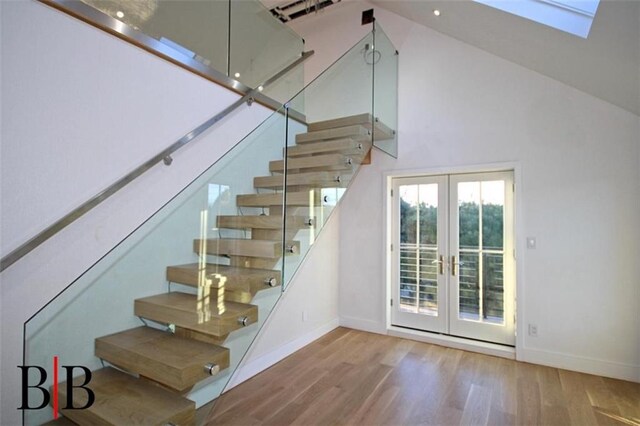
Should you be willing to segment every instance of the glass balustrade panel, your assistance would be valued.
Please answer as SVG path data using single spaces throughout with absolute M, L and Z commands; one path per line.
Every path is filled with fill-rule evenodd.
M 397 117 L 398 99 L 398 53 L 393 44 L 380 25 L 376 25 L 374 36 L 375 48 L 368 53 L 367 61 L 372 63 L 374 68 L 374 115 L 377 121 L 374 131 L 374 146 L 386 153 L 397 158 L 397 135 L 398 121 Z
M 188 58 L 225 73 L 228 67 L 229 1 L 200 0 L 81 0 L 85 3 L 143 33 L 154 38 L 163 44 L 165 48 L 169 48 L 181 53 Z
M 282 232 L 282 192 L 258 194 L 254 185 L 254 177 L 269 174 L 269 163 L 263 159 L 282 157 L 287 125 L 283 111 L 277 111 L 270 117 L 75 281 L 25 324 L 25 365 L 51 366 L 53 356 L 59 357 L 60 365 L 81 365 L 94 371 L 113 366 L 158 382 L 196 402 L 197 408 L 215 399 L 222 391 L 281 294 L 282 249 L 279 236 Z M 146 369 L 149 364 L 180 358 L 186 341 L 205 340 L 204 351 L 221 347 L 228 349 L 228 365 L 214 376 L 202 375 L 191 383 L 175 384 L 162 369 L 155 372 Z M 136 361 L 135 348 L 126 346 L 158 334 L 169 343 L 151 343 L 160 349 L 156 355 L 147 353 Z M 25 411 L 25 424 L 38 425 L 52 419 L 51 406 L 38 410 Z M 29 388 L 29 399 L 34 406 L 42 395 L 38 388 Z M 31 370 L 31 383 L 38 383 L 38 371 Z M 41 386 L 51 387 L 53 376 L 49 370 L 48 380 Z M 292 133 L 303 126 L 290 123 L 289 128 Z M 190 391 L 175 389 L 186 384 Z M 176 305 L 185 311 L 176 314 Z
M 304 42 L 302 38 L 286 25 L 273 16 L 271 12 L 258 1 L 231 1 L 229 57 L 230 57 L 229 76 L 238 79 L 250 87 L 257 88 L 263 83 L 295 60 L 299 59 L 304 49 Z M 304 73 L 301 67 L 286 75 L 275 84 L 265 88 L 263 93 L 283 103 L 290 99 L 304 87 Z
M 273 16 L 269 10 L 256 0 L 80 0 L 84 3 L 126 25 L 128 30 L 137 30 L 161 43 L 151 47 L 162 52 L 171 52 L 171 56 L 189 66 L 195 61 L 214 69 L 253 88 L 259 88 L 269 79 L 301 56 L 304 49 L 304 40 L 291 29 Z M 265 95 L 284 103 L 304 87 L 304 71 L 298 67 L 273 84 L 260 89 Z M 123 28 L 115 28 L 119 33 Z
M 293 113 L 303 113 L 309 124 L 308 128 L 297 133 L 288 141 L 287 158 L 288 173 L 286 178 L 287 196 L 285 233 L 300 242 L 300 255 L 287 257 L 285 261 L 285 288 L 308 252 L 357 173 L 362 162 L 367 160 L 371 146 L 373 67 L 368 58 L 373 45 L 373 34 L 370 33 L 361 40 L 289 102 L 289 123 L 294 123 Z

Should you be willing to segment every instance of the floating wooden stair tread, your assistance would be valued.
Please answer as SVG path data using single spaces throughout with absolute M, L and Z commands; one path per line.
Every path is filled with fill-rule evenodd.
M 348 174 L 337 172 L 330 172 L 323 171 L 319 172 L 313 172 L 289 174 L 286 181 L 287 186 L 307 186 L 320 188 L 337 187 L 342 187 L 347 183 L 350 177 Z M 254 188 L 269 188 L 274 189 L 283 187 L 283 175 L 274 175 L 276 176 L 254 177 Z
M 217 337 L 224 336 L 237 329 L 256 322 L 258 317 L 258 311 L 257 306 L 248 304 L 225 301 L 223 297 L 219 297 L 217 292 L 212 291 L 209 295 L 204 295 L 199 298 L 195 295 L 178 292 L 167 293 L 135 300 L 134 307 L 134 315 L 167 324 L 171 324 Z
M 282 206 L 283 202 L 283 193 L 272 193 L 270 194 L 256 194 L 238 195 L 236 199 L 237 206 L 242 207 L 259 207 Z M 308 191 L 287 192 L 286 202 L 288 206 L 303 206 L 311 207 L 320 205 L 320 196 L 319 191 L 312 190 Z
M 176 390 L 182 392 L 191 388 L 198 382 L 229 367 L 229 349 L 222 347 L 176 336 L 170 333 L 143 326 L 95 339 L 95 352 L 96 356 L 130 372 L 138 374 Z M 204 367 L 211 364 L 211 370 Z
M 326 140 L 348 138 L 365 139 L 370 137 L 370 130 L 362 125 L 355 125 L 351 126 L 348 126 L 304 133 L 296 134 L 296 144 L 301 144 Z
M 195 425 L 195 403 L 177 394 L 152 383 L 145 381 L 111 368 L 104 368 L 93 372 L 90 387 L 95 393 L 96 401 L 91 407 L 81 410 L 61 409 L 61 413 L 70 420 L 81 425 L 165 425 L 170 424 L 181 425 Z M 85 406 L 87 399 L 87 392 L 78 391 L 73 393 L 74 406 Z M 59 396 L 61 401 L 65 401 L 67 387 L 64 383 L 59 386 Z M 73 380 L 78 385 L 83 383 L 84 376 Z
M 361 141 L 350 138 L 345 138 L 339 139 L 311 143 L 307 143 L 290 147 L 287 150 L 288 158 L 296 157 L 322 154 L 336 152 L 345 155 L 357 155 L 362 156 L 366 154 L 371 147 L 371 142 L 367 140 L 361 140 Z
M 310 169 L 319 170 L 324 167 L 328 170 L 352 170 L 354 164 L 358 162 L 358 159 L 337 153 L 333 154 L 319 155 L 311 157 L 289 158 L 287 162 L 287 166 L 289 170 L 294 169 Z M 269 162 L 269 168 L 270 172 L 284 172 L 284 160 L 277 160 Z
M 234 291 L 242 291 L 254 293 L 263 289 L 280 285 L 281 279 L 281 272 L 273 270 L 246 268 L 213 264 L 206 264 L 202 267 L 199 263 L 167 267 L 167 280 L 173 282 L 196 287 L 209 287 Z
M 239 256 L 269 258 L 276 259 L 282 257 L 283 247 L 281 241 L 260 240 L 246 239 L 209 239 L 205 240 L 199 239 L 195 239 L 193 245 L 194 252 L 198 254 L 207 254 L 223 256 Z M 293 241 L 288 241 L 286 247 L 292 247 L 295 253 L 299 252 L 299 242 Z
M 282 228 L 283 223 L 282 216 L 278 215 L 269 216 L 265 215 L 249 215 L 239 216 L 217 216 L 217 227 L 221 228 L 240 229 L 263 229 L 278 230 Z M 291 227 L 302 228 L 308 226 L 308 218 L 300 216 L 287 216 L 286 221 L 287 227 Z
M 373 136 L 376 141 L 393 139 L 395 136 L 395 131 L 387 126 L 383 122 L 376 121 L 374 124 Z
M 391 139 L 395 136 L 393 130 L 391 129 L 378 119 L 374 119 L 372 115 L 368 113 L 333 119 L 308 124 L 307 132 L 314 132 L 345 127 L 357 125 L 361 125 L 368 129 L 372 129 L 372 123 L 374 123 L 374 134 L 375 140 L 382 140 Z
M 359 114 L 350 116 L 333 119 L 310 123 L 308 124 L 307 129 L 310 132 L 312 132 L 330 129 L 358 125 L 362 125 L 366 126 L 371 124 L 373 120 L 373 116 L 369 113 Z

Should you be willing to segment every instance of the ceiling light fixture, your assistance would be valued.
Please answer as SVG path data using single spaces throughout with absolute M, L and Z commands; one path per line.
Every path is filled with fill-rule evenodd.
M 441 10 L 435 9 L 434 8 L 433 13 L 436 17 L 440 16 L 441 12 L 439 11 Z
M 125 16 L 123 12 L 121 11 L 117 11 L 116 14 L 117 17 L 121 19 L 122 18 Z
M 236 72 L 234 75 L 235 78 L 239 78 L 240 77 L 240 73 Z

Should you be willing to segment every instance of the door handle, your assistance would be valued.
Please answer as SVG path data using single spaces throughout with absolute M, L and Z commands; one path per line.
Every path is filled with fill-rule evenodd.
M 451 256 L 451 274 L 452 276 L 456 276 L 456 266 L 464 266 L 465 263 L 463 262 L 456 262 L 456 256 Z
M 438 269 L 438 273 L 441 275 L 445 274 L 444 273 L 444 257 L 445 256 L 441 255 L 439 256 L 439 260 L 434 260 L 433 259 L 432 264 L 439 264 Z

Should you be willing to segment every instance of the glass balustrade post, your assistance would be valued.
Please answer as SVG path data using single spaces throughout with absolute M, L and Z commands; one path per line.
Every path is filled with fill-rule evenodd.
M 287 254 L 288 235 L 287 232 L 288 227 L 287 220 L 288 213 L 287 202 L 287 192 L 288 163 L 289 121 L 289 113 L 290 107 L 288 103 L 284 105 L 285 127 L 283 149 L 283 176 L 282 217 L 282 272 L 281 276 L 282 282 L 282 286 L 281 291 L 284 293 L 288 284 L 285 280 L 286 263 L 285 261 Z

